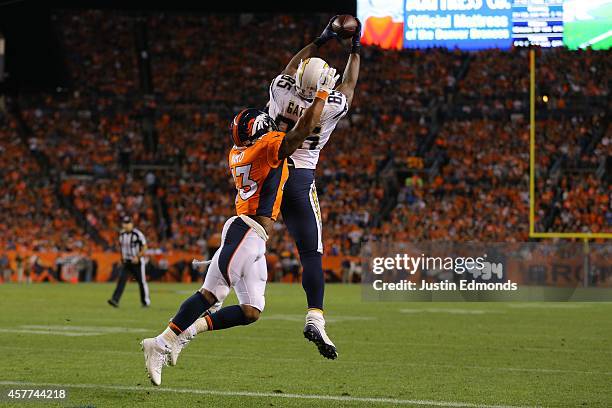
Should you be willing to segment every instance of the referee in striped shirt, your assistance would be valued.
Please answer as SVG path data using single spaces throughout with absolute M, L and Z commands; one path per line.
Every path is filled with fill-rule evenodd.
M 120 299 L 124 290 L 127 280 L 130 274 L 138 281 L 141 301 L 143 307 L 148 307 L 150 304 L 149 292 L 145 274 L 145 264 L 143 256 L 147 248 L 146 238 L 142 232 L 134 227 L 131 218 L 125 215 L 122 219 L 122 229 L 119 235 L 119 243 L 121 252 L 122 266 L 116 288 L 111 298 L 107 302 L 114 307 L 118 307 Z

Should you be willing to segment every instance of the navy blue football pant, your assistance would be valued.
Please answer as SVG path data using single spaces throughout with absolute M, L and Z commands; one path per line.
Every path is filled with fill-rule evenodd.
M 303 269 L 302 280 L 302 285 L 306 295 L 309 308 L 323 309 L 324 287 L 324 276 L 322 266 L 322 255 L 323 251 L 322 240 L 322 223 L 314 179 L 314 169 L 297 169 L 289 166 L 289 177 L 285 185 L 281 211 L 283 220 L 296 244 Z

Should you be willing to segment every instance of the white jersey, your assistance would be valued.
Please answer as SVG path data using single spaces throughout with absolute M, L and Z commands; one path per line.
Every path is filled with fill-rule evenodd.
M 290 156 L 289 165 L 293 164 L 297 168 L 315 169 L 319 158 L 320 151 L 328 141 L 339 120 L 346 115 L 348 108 L 346 96 L 339 91 L 332 91 L 328 97 L 322 113 L 320 123 L 316 125 L 312 135 L 308 136 L 302 145 Z M 314 100 L 306 100 L 298 95 L 295 85 L 295 79 L 291 76 L 281 74 L 274 79 L 270 86 L 269 115 L 276 121 L 280 131 L 290 131 L 304 111 L 312 104 Z

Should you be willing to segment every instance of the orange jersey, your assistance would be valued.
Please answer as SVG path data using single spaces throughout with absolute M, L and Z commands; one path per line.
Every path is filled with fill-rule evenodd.
M 229 165 L 238 191 L 235 202 L 237 215 L 260 215 L 269 217 L 276 221 L 280 210 L 284 185 L 288 177 L 288 169 L 286 160 L 278 160 L 278 151 L 286 133 L 273 131 L 266 134 L 250 146 L 243 148 L 233 147 L 229 154 Z

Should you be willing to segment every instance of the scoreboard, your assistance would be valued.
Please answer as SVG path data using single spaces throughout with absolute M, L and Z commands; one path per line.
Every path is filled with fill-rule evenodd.
M 533 45 L 545 48 L 563 46 L 563 0 L 514 0 L 512 8 L 512 16 L 513 24 L 512 33 L 513 45 L 519 47 Z
M 472 0 L 468 1 L 448 0 L 431 1 L 413 0 L 405 0 L 404 7 L 404 48 L 422 48 L 437 47 L 458 48 L 466 50 L 476 50 L 486 48 L 495 48 L 508 49 L 511 44 L 511 28 L 512 24 L 510 0 Z
M 505 49 L 516 47 L 538 46 L 544 48 L 565 46 L 571 49 L 583 49 L 589 47 L 596 49 L 608 49 L 612 47 L 612 0 L 357 0 L 357 16 L 363 24 L 362 43 L 397 49 L 443 47 L 451 49 L 476 50 L 492 48 Z

